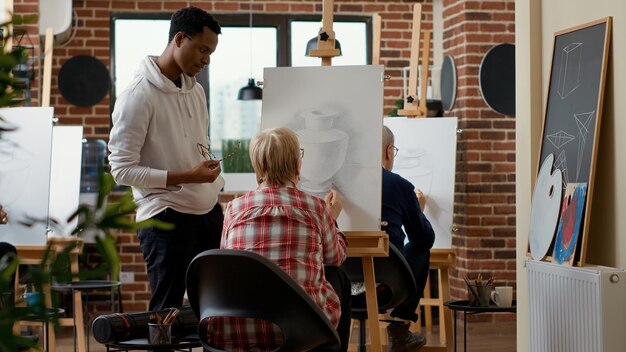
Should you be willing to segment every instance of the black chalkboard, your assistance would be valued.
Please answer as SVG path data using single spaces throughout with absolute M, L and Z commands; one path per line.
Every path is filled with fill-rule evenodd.
M 588 188 L 580 258 L 580 264 L 584 263 L 585 248 L 593 184 L 595 164 L 602 112 L 602 105 L 606 72 L 611 25 L 611 16 L 599 20 L 555 33 L 552 62 L 539 164 L 550 154 L 554 154 L 554 167 L 561 170 L 563 177 L 563 190 L 570 183 L 588 183 Z

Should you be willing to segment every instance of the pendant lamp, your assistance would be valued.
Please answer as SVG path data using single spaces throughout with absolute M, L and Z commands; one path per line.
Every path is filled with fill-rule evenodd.
M 250 41 L 250 77 L 248 80 L 248 84 L 240 89 L 238 93 L 238 100 L 262 100 L 262 88 L 256 86 L 254 78 L 252 76 L 252 33 L 253 29 L 252 24 L 252 0 L 250 0 L 249 11 L 249 19 Z
M 238 95 L 238 100 L 258 100 L 262 99 L 262 88 L 258 87 L 255 83 L 254 78 L 249 78 L 248 84 L 240 89 Z

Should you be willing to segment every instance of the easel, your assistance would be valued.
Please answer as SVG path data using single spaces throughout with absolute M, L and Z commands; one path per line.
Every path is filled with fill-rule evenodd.
M 346 231 L 345 234 L 348 241 L 348 246 L 347 250 L 348 256 L 362 258 L 366 302 L 368 315 L 368 324 L 370 333 L 371 347 L 371 351 L 378 352 L 382 352 L 382 347 L 379 329 L 378 319 L 372 317 L 378 317 L 378 306 L 373 257 L 388 256 L 389 246 L 388 235 L 383 231 Z M 334 0 L 323 0 L 323 10 L 322 27 L 318 34 L 318 48 L 309 51 L 309 56 L 320 57 L 322 66 L 332 66 L 332 58 L 340 55 L 339 50 L 335 48 L 335 34 L 333 30 L 333 22 L 334 14 L 333 10 L 334 4 Z
M 419 40 L 421 29 L 421 14 L 422 16 L 421 4 L 417 3 L 414 8 L 412 27 L 411 53 L 410 57 L 408 94 L 405 99 L 403 109 L 398 109 L 398 115 L 410 117 L 427 117 L 426 89 L 427 89 L 429 69 L 430 45 L 431 34 L 430 31 L 424 31 L 422 54 L 422 63 L 420 79 L 419 104 L 414 95 L 417 90 L 417 77 L 419 49 Z
M 52 255 L 60 252 L 73 243 L 77 243 L 77 245 L 70 253 L 70 269 L 73 274 L 77 274 L 79 270 L 78 256 L 82 251 L 82 247 L 83 243 L 82 239 L 74 237 L 55 237 L 48 240 L 48 245 L 50 245 Z M 86 343 L 84 327 L 82 297 L 80 292 L 76 291 L 73 298 L 75 303 L 74 314 L 76 321 L 76 331 L 75 331 L 77 351 L 82 352 L 86 352 Z M 32 246 L 16 246 L 18 256 L 20 265 L 39 265 L 48 246 Z M 49 348 L 48 352 L 56 352 L 56 336 L 53 328 L 49 330 L 48 342 L 49 340 Z M 52 307 L 50 285 L 46 284 L 43 289 L 46 302 L 46 307 Z M 59 318 L 59 326 L 74 326 L 74 320 L 71 318 Z M 15 292 L 18 292 L 19 272 L 19 265 L 16 273 Z
M 450 300 L 449 269 L 456 266 L 456 257 L 452 249 L 431 249 L 430 258 L 430 270 L 437 270 L 438 276 L 438 293 L 437 298 L 430 298 L 430 273 L 424 292 L 424 296 L 420 301 L 418 311 L 424 306 L 424 314 L 425 328 L 426 332 L 432 331 L 432 307 L 438 307 L 440 324 L 439 335 L 440 346 L 425 345 L 420 351 L 433 352 L 441 352 L 446 351 L 450 352 L 454 350 L 453 324 L 451 314 L 443 304 Z M 421 327 L 419 322 L 412 324 L 412 329 L 416 324 L 416 330 L 419 331 Z
M 334 0 L 323 0 L 323 10 L 322 27 L 318 34 L 318 43 L 317 49 L 313 49 L 309 51 L 309 56 L 316 57 L 320 57 L 322 62 L 322 66 L 331 66 L 332 62 L 332 58 L 340 55 L 340 50 L 335 48 L 335 34 L 333 30 L 333 24 L 334 14 L 333 10 L 334 4 Z

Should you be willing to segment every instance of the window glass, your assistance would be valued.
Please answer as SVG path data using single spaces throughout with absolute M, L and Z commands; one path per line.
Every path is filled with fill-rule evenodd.
M 223 27 L 217 50 L 211 57 L 211 63 L 209 67 L 211 129 L 210 127 L 211 148 L 216 156 L 226 155 L 236 142 L 240 142 L 240 150 L 230 158 L 224 161 L 223 166 L 225 172 L 253 172 L 249 162 L 247 145 L 249 141 L 258 131 L 261 115 L 261 100 L 253 100 L 243 101 L 237 100 L 239 90 L 247 85 L 250 77 L 256 81 L 262 81 L 263 67 L 277 67 L 277 29 L 273 27 L 255 27 L 251 29 L 247 27 Z
M 167 45 L 168 34 L 169 30 L 169 20 L 133 19 L 116 19 L 114 29 L 114 50 L 115 54 L 114 61 L 115 62 L 114 73 L 115 97 L 118 97 L 121 92 L 129 85 L 132 80 L 141 60 L 147 55 L 152 55 L 157 56 L 161 54 Z

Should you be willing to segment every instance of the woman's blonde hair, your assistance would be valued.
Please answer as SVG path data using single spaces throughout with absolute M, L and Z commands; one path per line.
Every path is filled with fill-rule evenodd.
M 297 166 L 300 155 L 299 142 L 296 134 L 292 130 L 282 127 L 280 128 L 274 128 L 261 131 L 254 137 L 249 146 L 249 155 L 258 180 L 261 180 L 269 185 L 282 185 L 291 182 L 296 182 L 296 176 L 298 172 Z

